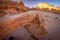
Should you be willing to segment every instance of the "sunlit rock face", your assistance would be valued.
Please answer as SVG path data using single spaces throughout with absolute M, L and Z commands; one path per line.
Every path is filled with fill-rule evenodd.
M 0 0 L 0 14 L 1 12 L 0 16 L 2 13 L 1 14 L 2 9 L 5 13 L 2 14 L 16 14 L 22 12 L 26 12 L 27 10 L 27 9 L 22 1 L 18 2 L 16 2 L 8 0 Z
M 54 5 L 47 3 L 45 3 L 41 2 L 43 3 L 38 3 L 37 7 L 41 8 L 39 9 L 46 8 L 44 9 L 48 8 L 50 10 L 55 9 L 56 10 L 60 10 L 60 7 L 55 7 Z
M 38 5 L 37 5 L 40 9 L 45 8 L 49 8 L 49 9 L 53 8 L 53 5 L 46 3 L 38 3 Z
M 17 8 L 20 7 L 24 7 L 24 3 L 22 1 L 18 3 L 19 2 L 16 2 L 8 0 L 3 0 L 5 1 L 0 1 L 0 8 L 3 9 L 3 8 L 7 9 L 17 7 Z
M 59 10 L 60 10 L 60 7 L 55 7 L 52 9 Z

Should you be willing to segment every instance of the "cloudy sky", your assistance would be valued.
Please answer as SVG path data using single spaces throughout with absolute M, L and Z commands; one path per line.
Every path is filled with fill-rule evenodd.
M 40 2 L 46 2 L 52 4 L 56 6 L 60 6 L 60 0 L 22 0 L 26 6 L 31 7 L 36 7 L 36 5 Z

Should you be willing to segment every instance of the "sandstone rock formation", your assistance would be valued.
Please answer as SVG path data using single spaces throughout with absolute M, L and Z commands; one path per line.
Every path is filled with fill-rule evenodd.
M 16 13 L 20 12 L 18 13 L 27 11 L 27 9 L 24 5 L 22 1 L 20 2 L 15 2 L 7 0 L 1 1 L 3 0 L 0 0 L 0 16 L 4 16 L 2 17 L 0 17 L 0 39 L 2 39 L 4 37 L 17 28 L 22 25 L 25 24 L 24 26 L 26 30 L 30 33 L 31 33 L 31 35 L 35 37 L 37 40 L 39 37 L 39 35 L 44 35 L 49 33 L 47 31 L 44 27 L 44 20 L 42 20 L 42 19 L 39 15 L 39 14 L 34 13 L 36 14 L 31 13 L 33 14 L 27 14 L 29 13 L 25 14 L 24 13 L 22 14 L 18 14 Z M 34 8 L 33 8 L 34 10 L 36 9 Z M 9 14 L 9 16 L 5 16 L 8 15 Z M 13 14 L 15 15 L 10 15 Z M 29 8 L 28 7 L 28 9 L 29 9 Z
M 12 16 L 8 17 L 10 16 L 6 16 L 7 18 L 6 19 L 4 18 L 5 19 L 1 18 L 0 23 L 0 39 L 1 39 L 7 35 L 14 30 L 20 26 L 22 26 L 23 24 L 25 28 L 29 33 L 37 39 L 39 38 L 39 35 L 44 35 L 49 33 L 47 31 L 44 27 L 44 20 L 41 20 L 43 19 L 39 16 L 36 16 L 40 14 L 38 14 L 22 14 L 22 16 L 17 15 L 19 16 L 15 18 L 14 19 L 13 14 L 11 19 L 10 17 Z M 25 24 L 26 25 L 24 25 L 24 24 Z M 33 37 L 33 39 L 34 39 L 34 38 Z
M 32 40 L 39 40 L 39 36 L 43 35 L 47 35 L 45 34 L 49 35 L 48 34 L 47 30 L 44 28 L 44 20 L 40 17 L 37 15 L 33 20 L 25 24 L 24 25 L 25 28 L 31 35 Z M 40 40 L 42 40 L 41 37 Z
M 52 12 L 52 13 L 60 15 L 60 7 L 58 7 L 48 3 L 38 3 L 37 7 L 41 10 L 44 11 L 48 12 Z
M 32 21 L 36 16 L 36 14 L 23 14 L 21 15 L 22 16 L 18 15 L 7 16 L 0 18 L 0 39 L 1 39 L 7 35 L 14 30 L 19 27 L 23 24 L 27 22 Z M 14 16 L 15 16 L 15 17 L 14 18 Z
M 2 0 L 4 1 L 0 0 L 0 16 L 7 14 L 17 14 L 18 13 L 27 11 L 27 9 L 22 1 L 18 2 L 14 2 L 9 0 Z M 5 12 L 6 13 L 1 13 L 1 11 Z
M 40 3 L 38 3 L 37 7 L 41 8 L 40 9 L 44 8 L 44 9 L 48 8 L 50 10 L 54 9 L 55 10 L 60 10 L 60 7 L 57 7 L 51 4 L 42 2 Z

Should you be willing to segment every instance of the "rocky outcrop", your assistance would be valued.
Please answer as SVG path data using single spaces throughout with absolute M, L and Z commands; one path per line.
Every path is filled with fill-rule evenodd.
M 42 35 L 46 35 L 47 34 L 48 36 L 48 32 L 47 31 L 45 27 L 44 29 L 44 20 L 40 17 L 37 15 L 33 20 L 25 24 L 24 25 L 25 29 L 31 34 L 31 39 L 34 40 L 39 40 L 39 35 L 40 36 Z M 40 39 L 41 40 L 41 37 Z
M 47 9 L 48 8 L 50 10 L 54 9 L 55 10 L 60 10 L 60 7 L 57 7 L 51 4 L 42 2 L 40 3 L 38 3 L 37 7 L 39 7 L 41 9 Z
M 19 27 L 23 24 L 25 24 L 25 23 L 33 20 L 36 16 L 36 14 L 22 14 L 20 15 L 15 15 L 7 16 L 0 18 L 0 39 L 1 39 L 7 35 L 14 30 Z
M 45 35 L 45 34 L 48 34 L 47 30 L 44 28 L 44 20 L 42 20 L 41 16 L 39 14 L 22 14 L 21 16 L 17 15 L 14 17 L 14 15 L 12 15 L 12 17 L 11 16 L 6 16 L 7 18 L 5 18 L 3 19 L 2 17 L 0 21 L 0 39 L 1 39 L 17 28 L 18 28 L 18 27 L 23 25 L 24 27 L 31 34 L 31 36 L 33 36 L 32 39 L 34 39 L 33 37 L 35 37 L 35 39 L 38 39 L 39 38 L 39 35 Z M 10 17 L 11 17 L 11 18 Z
M 2 0 L 4 1 L 0 0 L 0 16 L 2 16 L 2 14 L 4 15 L 7 14 L 16 14 L 22 12 L 26 12 L 27 10 L 27 9 L 22 1 L 19 2 L 15 2 L 7 0 Z M 1 12 L 2 10 L 4 10 L 2 11 L 6 13 L 2 13 Z

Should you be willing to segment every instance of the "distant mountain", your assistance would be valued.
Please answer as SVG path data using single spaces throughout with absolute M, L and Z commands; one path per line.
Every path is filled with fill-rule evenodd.
M 42 3 L 38 3 L 37 6 L 38 7 L 41 9 L 44 8 L 44 9 L 48 8 L 50 10 L 54 9 L 55 10 L 60 10 L 60 7 L 57 7 L 51 4 L 47 3 L 40 2 Z

